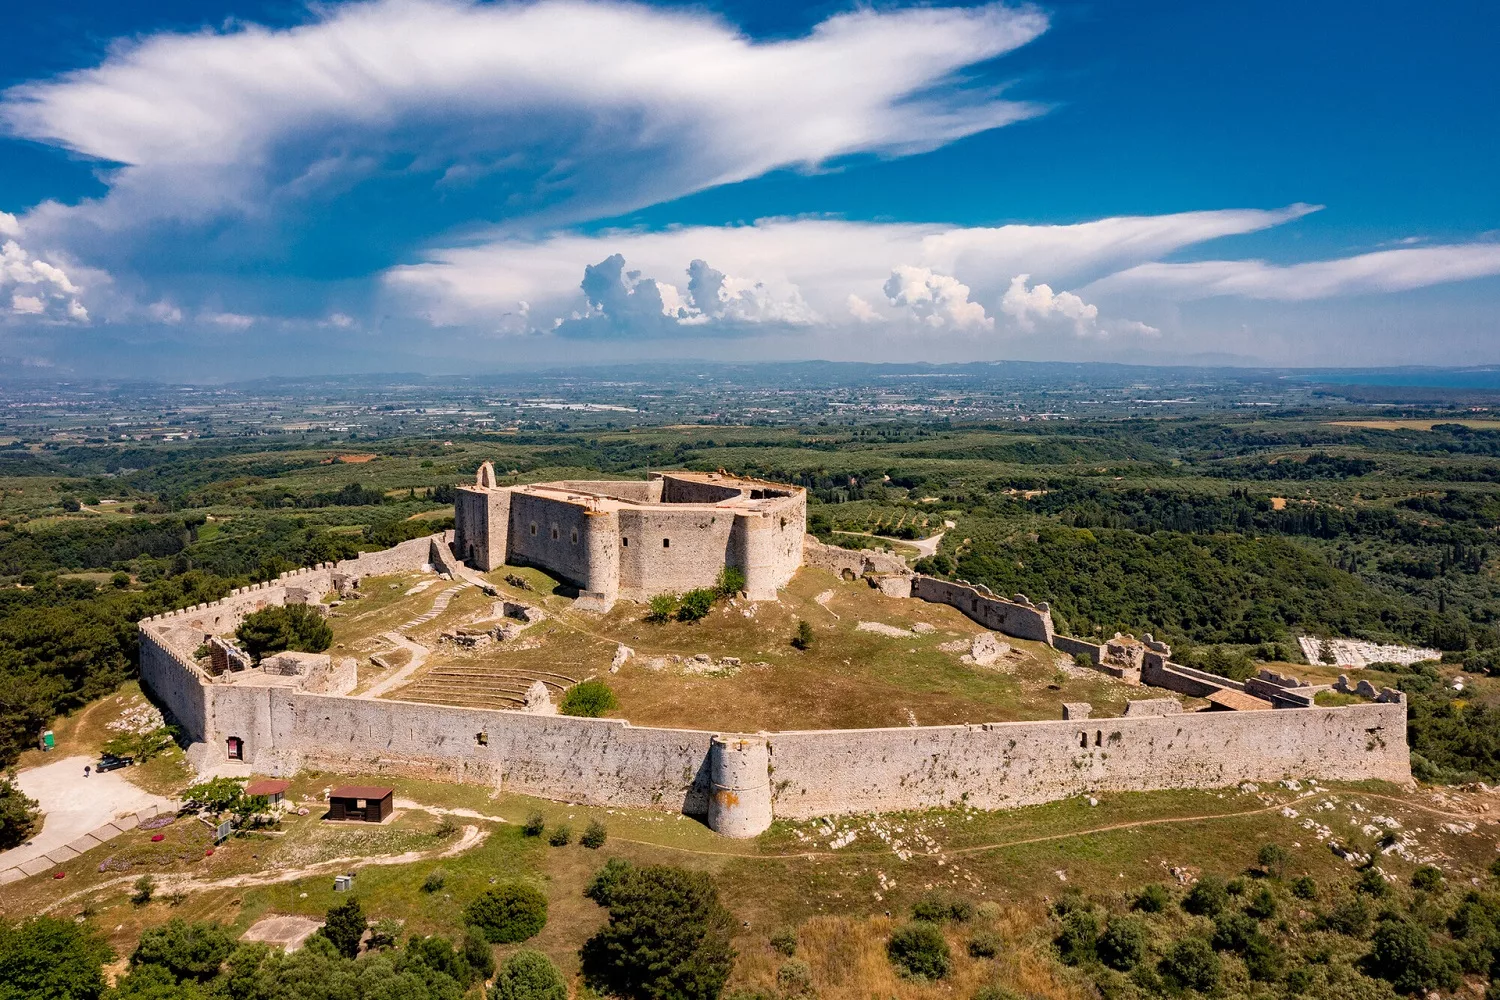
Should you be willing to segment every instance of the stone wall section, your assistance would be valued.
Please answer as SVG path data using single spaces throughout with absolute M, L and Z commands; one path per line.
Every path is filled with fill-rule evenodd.
M 1011 601 L 999 598 L 974 586 L 918 575 L 913 578 L 911 592 L 913 597 L 930 602 L 948 604 L 987 628 L 1010 636 L 1042 642 L 1048 645 L 1054 645 L 1054 634 L 1049 604 L 1034 604 L 1023 595 L 1016 595 Z

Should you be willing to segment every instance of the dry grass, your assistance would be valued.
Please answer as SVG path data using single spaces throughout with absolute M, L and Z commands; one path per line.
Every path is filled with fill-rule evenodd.
M 1459 424 L 1472 429 L 1493 429 L 1500 428 L 1500 420 L 1486 419 L 1441 419 L 1437 420 L 1405 419 L 1377 420 L 1354 420 L 1332 421 L 1328 425 L 1364 429 L 1387 430 L 1412 430 L 1429 431 L 1435 426 L 1441 424 Z

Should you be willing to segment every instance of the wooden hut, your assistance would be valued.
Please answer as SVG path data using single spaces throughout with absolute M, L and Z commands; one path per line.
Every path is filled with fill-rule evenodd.
M 329 794 L 329 810 L 328 819 L 339 821 L 347 820 L 379 823 L 392 816 L 394 789 L 389 787 L 351 785 L 334 788 Z

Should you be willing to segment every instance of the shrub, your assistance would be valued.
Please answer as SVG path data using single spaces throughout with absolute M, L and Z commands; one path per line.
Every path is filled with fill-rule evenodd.
M 807 621 L 799 619 L 791 643 L 796 648 L 802 650 L 811 649 L 815 641 L 815 635 L 812 626 Z
M 1249 974 L 1252 979 L 1265 982 L 1276 981 L 1280 976 L 1284 962 L 1281 950 L 1265 935 L 1257 934 L 1247 945 L 1242 954 Z
M 1261 847 L 1257 856 L 1258 863 L 1264 872 L 1274 878 L 1281 878 L 1284 873 L 1286 864 L 1289 858 L 1288 852 L 1278 844 L 1270 843 Z
M 495 972 L 493 952 L 490 943 L 472 927 L 466 929 L 464 938 L 460 951 L 465 961 L 472 971 L 477 980 L 488 980 Z
M 1164 886 L 1158 883 L 1152 883 L 1145 886 L 1136 897 L 1133 903 L 1133 908 L 1146 913 L 1156 913 L 1161 912 L 1171 903 L 1171 896 L 1169 890 Z
M 682 595 L 681 603 L 676 612 L 677 620 L 683 622 L 696 622 L 706 617 L 711 610 L 716 594 L 714 590 L 701 588 L 689 591 Z
M 179 918 L 174 918 L 165 924 L 145 930 L 130 960 L 132 968 L 147 965 L 161 966 L 179 980 L 191 979 L 206 982 L 217 976 L 223 963 L 235 948 L 234 938 L 219 924 L 203 922 L 187 923 Z
M 587 849 L 600 849 L 607 841 L 607 829 L 604 824 L 596 819 L 592 819 L 580 839 L 580 843 Z
M 394 918 L 384 918 L 374 922 L 370 925 L 369 936 L 366 940 L 367 949 L 371 951 L 383 950 L 395 947 L 398 941 L 402 928 L 401 922 Z
M 1092 669 L 1095 665 L 1093 656 L 1089 653 L 1085 651 L 1076 653 L 1073 658 L 1076 665 L 1080 667 L 1088 668 Z
M 963 898 L 939 893 L 929 893 L 916 901 L 912 907 L 913 919 L 937 923 L 947 920 L 958 922 L 967 922 L 973 918 L 974 908 L 971 902 Z
M 792 958 L 781 965 L 777 972 L 776 979 L 778 988 L 783 996 L 792 997 L 801 996 L 812 992 L 812 972 L 808 963 L 800 959 Z
M 663 623 L 671 619 L 677 610 L 678 599 L 674 594 L 658 594 L 650 598 L 647 605 L 646 621 L 656 623 Z
M 1206 941 L 1196 937 L 1187 937 L 1177 941 L 1169 952 L 1157 963 L 1160 974 L 1182 988 L 1208 992 L 1217 985 L 1221 970 L 1220 960 Z
M 1061 960 L 1066 964 L 1075 965 L 1086 964 L 1095 958 L 1099 932 L 1097 919 L 1091 910 L 1080 909 L 1068 913 L 1063 918 L 1061 932 L 1055 940 Z
M 1229 880 L 1225 885 L 1225 890 L 1228 895 L 1236 897 L 1243 895 L 1247 888 L 1247 883 L 1245 879 L 1241 878 L 1235 878 Z
M 972 1000 L 1024 1000 L 1021 996 L 1013 991 L 1002 986 L 992 984 L 980 988 L 974 994 Z
M 1275 895 L 1268 886 L 1262 886 L 1250 899 L 1245 906 L 1246 913 L 1258 920 L 1264 920 L 1272 918 L 1276 914 L 1278 907 L 1278 902 Z
M 151 875 L 147 874 L 141 876 L 135 883 L 131 900 L 136 906 L 144 905 L 150 902 L 153 896 L 155 888 L 155 880 Z
M 567 846 L 571 841 L 571 830 L 565 823 L 553 828 L 548 837 L 548 841 L 550 845 L 556 847 Z
M 545 819 L 542 813 L 538 811 L 532 811 L 521 826 L 523 835 L 529 837 L 536 837 L 541 835 L 545 828 Z
M 995 958 L 999 953 L 1003 944 L 1000 937 L 992 931 L 979 931 L 969 940 L 967 948 L 969 955 L 974 958 Z
M 546 897 L 537 889 L 524 883 L 511 883 L 488 890 L 472 901 L 464 911 L 464 920 L 492 943 L 514 943 L 534 936 L 546 925 L 548 906 Z
M 1215 949 L 1228 951 L 1243 952 L 1254 937 L 1260 933 L 1257 922 L 1247 914 L 1230 912 L 1220 914 L 1215 921 L 1215 927 L 1211 942 Z
M 1424 865 L 1415 870 L 1412 876 L 1411 883 L 1413 888 L 1422 891 L 1436 891 L 1441 888 L 1444 880 L 1442 871 L 1434 865 Z
M 733 917 L 722 905 L 709 875 L 672 866 L 637 866 L 610 863 L 590 884 L 588 895 L 609 909 L 609 922 L 581 948 L 582 965 L 588 984 L 602 991 L 639 1000 L 717 1000 L 732 969 L 735 954 L 730 943 L 734 927 Z
M 1228 891 L 1225 881 L 1217 876 L 1204 875 L 1182 901 L 1182 908 L 1191 914 L 1213 917 L 1224 909 L 1228 901 Z
M 1364 870 L 1356 884 L 1356 890 L 1361 893 L 1369 895 L 1375 898 L 1384 898 L 1390 891 L 1389 885 L 1381 872 L 1372 867 Z
M 327 911 L 324 924 L 319 933 L 331 943 L 336 951 L 348 958 L 358 956 L 361 939 L 368 925 L 359 900 L 351 896 L 343 902 L 336 904 Z
M 745 574 L 741 569 L 727 566 L 720 571 L 715 588 L 719 597 L 727 598 L 737 595 L 745 590 L 747 583 Z
M 904 974 L 915 978 L 933 980 L 944 978 L 950 969 L 951 955 L 947 941 L 938 926 L 926 921 L 914 921 L 894 931 L 887 943 L 887 954 L 891 962 Z
M 1128 971 L 1133 968 L 1145 957 L 1147 946 L 1147 935 L 1145 926 L 1139 918 L 1119 917 L 1111 919 L 1103 934 L 1098 939 L 1096 950 L 1099 959 L 1108 967 L 1122 971 Z
M 1451 955 L 1434 946 L 1425 928 L 1400 920 L 1382 920 L 1372 937 L 1366 966 L 1371 974 L 1390 982 L 1397 991 L 1408 994 L 1455 987 L 1459 980 L 1457 963 Z
M 257 661 L 268 654 L 287 650 L 316 653 L 328 649 L 333 640 L 332 630 L 316 605 L 289 604 L 269 607 L 248 614 L 235 632 L 241 647 Z
M 603 681 L 596 678 L 583 681 L 569 688 L 564 695 L 559 710 L 564 715 L 583 717 L 599 717 L 618 706 L 617 700 L 611 688 Z
M 569 1000 L 566 980 L 550 958 L 535 950 L 523 949 L 508 958 L 501 967 L 489 994 L 489 1000 Z
M 435 893 L 443 889 L 446 883 L 447 872 L 439 867 L 430 871 L 424 880 L 421 887 L 425 893 Z
M 106 987 L 101 966 L 115 957 L 108 945 L 97 935 L 89 923 L 76 923 L 72 920 L 41 916 L 14 924 L 0 919 L 0 996 L 17 998 L 68 998 L 72 1000 L 92 1000 L 103 995 Z
M 771 947 L 780 954 L 789 957 L 795 954 L 797 943 L 797 935 L 795 930 L 791 928 L 781 928 L 773 933 L 769 940 Z
M 1299 899 L 1308 900 L 1315 900 L 1318 895 L 1318 887 L 1315 879 L 1310 876 L 1302 875 L 1293 880 L 1290 887 L 1293 895 Z
M 1367 933 L 1371 922 L 1371 914 L 1368 905 L 1358 896 L 1340 902 L 1320 923 L 1327 929 L 1351 937 L 1362 937 Z

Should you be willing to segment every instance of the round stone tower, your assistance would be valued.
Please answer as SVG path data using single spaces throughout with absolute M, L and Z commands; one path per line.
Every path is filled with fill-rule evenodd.
M 710 750 L 710 793 L 707 822 L 710 828 L 721 835 L 737 838 L 753 837 L 770 827 L 772 816 L 768 742 L 764 736 L 730 735 L 720 734 L 713 737 Z

